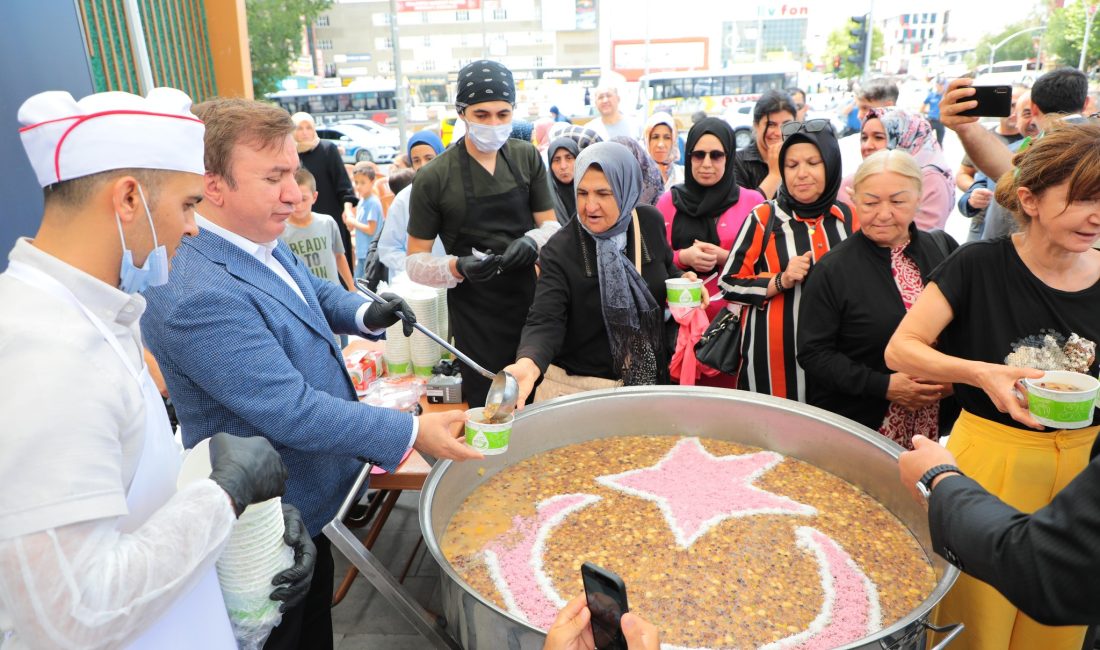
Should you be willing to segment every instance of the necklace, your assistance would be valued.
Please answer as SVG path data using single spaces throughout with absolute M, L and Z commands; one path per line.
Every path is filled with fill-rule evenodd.
M 811 240 L 813 240 L 817 228 L 821 223 L 825 216 L 823 215 L 813 220 L 807 219 L 798 219 L 806 224 Z M 823 242 L 815 242 L 815 248 L 823 248 Z

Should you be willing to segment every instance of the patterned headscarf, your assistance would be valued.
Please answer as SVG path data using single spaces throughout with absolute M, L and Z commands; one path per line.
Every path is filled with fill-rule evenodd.
M 506 101 L 515 106 L 515 86 L 513 76 L 510 70 L 498 62 L 487 60 L 478 60 L 466 65 L 459 71 L 455 104 L 457 112 L 462 113 L 468 106 L 491 101 Z
M 561 137 L 568 137 L 572 139 L 577 143 L 579 150 L 583 151 L 586 147 L 603 141 L 600 135 L 591 129 L 586 127 L 563 122 L 557 122 L 550 130 L 549 136 L 551 141 Z
M 678 129 L 674 119 L 670 113 L 663 111 L 659 111 L 652 114 L 646 122 L 643 129 L 643 143 L 648 151 L 650 134 L 655 127 L 659 125 L 665 125 L 670 129 L 673 141 L 668 156 L 668 164 L 673 164 L 679 161 L 680 157 L 680 152 L 678 144 Z
M 944 158 L 943 151 L 936 138 L 935 133 L 930 124 L 924 116 L 894 107 L 870 108 L 864 123 L 871 119 L 880 119 L 887 137 L 887 149 L 900 149 L 913 156 L 920 167 L 933 166 L 944 172 L 950 172 L 950 168 Z
M 633 213 L 642 191 L 641 171 L 633 155 L 624 145 L 612 142 L 594 144 L 580 153 L 575 164 L 574 187 L 578 186 L 590 166 L 597 164 L 607 179 L 620 211 L 617 221 L 608 229 L 599 233 L 592 232 L 582 219 L 578 222 L 596 241 L 597 265 L 602 311 L 615 366 L 625 385 L 651 385 L 657 382 L 657 354 L 660 349 L 662 312 L 641 276 L 623 251 L 627 241 L 627 231 L 631 226 Z
M 654 206 L 664 190 L 664 181 L 657 164 L 639 142 L 627 136 L 616 136 L 610 140 L 625 146 L 630 149 L 638 163 L 642 173 L 642 192 L 638 202 Z

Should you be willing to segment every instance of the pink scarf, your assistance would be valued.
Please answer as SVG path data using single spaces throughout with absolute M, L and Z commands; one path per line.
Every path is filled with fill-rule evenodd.
M 692 386 L 702 376 L 710 377 L 718 375 L 719 371 L 699 363 L 696 358 L 694 348 L 710 324 L 705 310 L 701 307 L 692 308 L 672 307 L 671 312 L 673 317 L 680 326 L 675 350 L 670 363 L 670 377 L 682 385 Z

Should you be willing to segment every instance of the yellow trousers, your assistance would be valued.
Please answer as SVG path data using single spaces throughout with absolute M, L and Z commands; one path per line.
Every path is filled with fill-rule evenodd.
M 1031 513 L 1043 507 L 1088 464 L 1091 447 L 1100 427 L 1042 432 L 1014 428 L 991 421 L 963 411 L 953 428 L 947 447 L 955 456 L 962 471 L 1004 502 L 1025 513 Z M 951 650 L 1080 650 L 1087 628 L 1076 626 L 1046 626 L 1038 623 L 1020 611 L 988 584 L 963 574 L 933 613 L 933 621 L 940 626 L 963 621 L 966 630 L 951 644 Z

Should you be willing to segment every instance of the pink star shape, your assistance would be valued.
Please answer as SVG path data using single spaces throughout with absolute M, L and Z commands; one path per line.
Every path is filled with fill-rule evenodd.
M 815 508 L 753 486 L 752 482 L 783 460 L 783 456 L 773 452 L 759 452 L 745 455 L 713 456 L 701 444 L 698 438 L 682 438 L 656 465 L 596 478 L 600 484 L 656 503 L 669 525 L 678 544 L 686 549 L 714 526 L 727 519 L 762 514 L 797 515 L 815 515 Z

